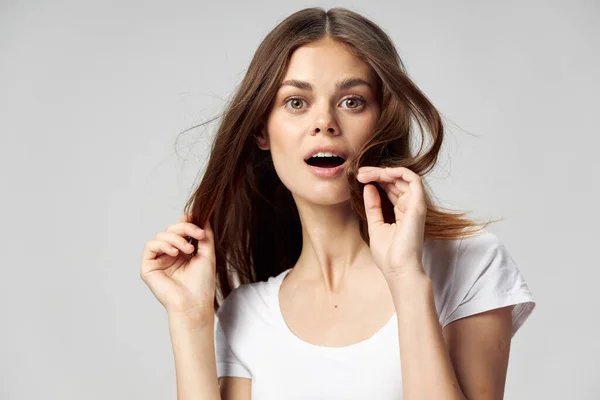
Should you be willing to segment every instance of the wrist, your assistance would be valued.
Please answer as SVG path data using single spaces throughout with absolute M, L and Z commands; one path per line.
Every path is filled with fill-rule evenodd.
M 397 286 L 412 285 L 412 284 L 428 280 L 429 278 L 425 272 L 421 262 L 415 262 L 405 266 L 399 270 L 391 271 L 385 274 L 384 273 L 385 279 L 389 286 Z
M 201 330 L 209 328 L 214 328 L 215 320 L 214 313 L 202 314 L 203 315 L 185 313 L 169 312 L 168 315 L 168 321 L 170 330 L 175 330 L 179 331 L 184 330 Z
M 426 275 L 424 271 L 415 270 L 413 271 L 408 271 L 392 276 L 386 277 L 386 280 L 395 302 L 407 301 L 403 299 L 414 299 L 421 295 L 426 295 L 432 286 L 431 279 Z

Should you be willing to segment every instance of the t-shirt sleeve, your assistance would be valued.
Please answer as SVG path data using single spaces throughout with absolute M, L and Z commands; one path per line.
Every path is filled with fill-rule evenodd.
M 251 378 L 252 376 L 248 369 L 236 356 L 232 350 L 222 325 L 218 317 L 215 320 L 215 349 L 217 374 L 218 378 L 225 376 Z
M 535 308 L 535 303 L 531 292 L 516 264 L 504 245 L 495 234 L 487 231 L 481 235 L 462 239 L 458 245 L 457 255 L 449 292 L 449 306 L 442 321 L 443 327 L 456 320 L 472 315 L 495 309 L 512 305 L 512 337 L 516 333 Z

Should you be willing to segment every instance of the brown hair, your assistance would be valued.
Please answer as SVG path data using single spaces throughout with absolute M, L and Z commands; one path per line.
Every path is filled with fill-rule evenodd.
M 292 14 L 276 26 L 264 39 L 254 54 L 244 78 L 223 114 L 201 182 L 185 206 L 185 212 L 192 214 L 191 222 L 201 227 L 209 218 L 215 239 L 217 291 L 214 305 L 216 310 L 233 289 L 233 273 L 241 284 L 264 281 L 295 265 L 301 251 L 302 241 L 299 215 L 291 194 L 276 175 L 270 152 L 258 149 L 255 136 L 263 130 L 280 82 L 294 50 L 303 45 L 329 37 L 345 45 L 372 67 L 378 77 L 378 89 L 381 113 L 373 136 L 347 168 L 352 207 L 361 221 L 361 236 L 369 244 L 361 184 L 354 177 L 359 166 L 404 166 L 423 176 L 434 168 L 442 143 L 444 130 L 439 113 L 409 77 L 391 40 L 385 32 L 373 22 L 354 12 L 343 8 L 307 8 Z M 425 184 L 428 210 L 426 218 L 425 239 L 450 240 L 479 233 L 490 223 L 479 224 L 465 218 L 466 213 L 453 213 L 434 204 Z M 385 221 L 394 221 L 393 208 L 384 192 L 380 190 Z M 415 124 L 420 128 L 421 145 L 417 154 L 412 154 L 410 144 Z M 423 153 L 424 130 L 431 135 L 431 145 Z

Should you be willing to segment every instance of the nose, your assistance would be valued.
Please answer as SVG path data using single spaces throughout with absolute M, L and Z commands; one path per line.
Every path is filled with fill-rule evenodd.
M 340 131 L 336 121 L 335 117 L 329 107 L 325 106 L 318 110 L 316 110 L 317 114 L 313 129 L 311 135 L 314 136 L 318 133 L 323 132 L 333 135 L 339 135 Z

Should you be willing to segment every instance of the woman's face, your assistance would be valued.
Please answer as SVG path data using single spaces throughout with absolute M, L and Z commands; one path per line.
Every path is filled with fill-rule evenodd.
M 259 147 L 264 150 L 270 150 L 276 172 L 283 183 L 295 196 L 317 204 L 335 204 L 349 200 L 349 195 L 346 168 L 364 144 L 373 134 L 380 112 L 380 106 L 377 102 L 376 75 L 369 65 L 353 55 L 341 44 L 330 39 L 326 39 L 298 48 L 293 54 L 267 120 L 267 135 L 258 137 Z M 329 157 L 332 153 L 342 158 Z M 310 157 L 318 153 L 321 157 Z

